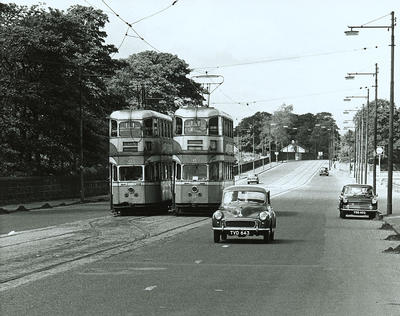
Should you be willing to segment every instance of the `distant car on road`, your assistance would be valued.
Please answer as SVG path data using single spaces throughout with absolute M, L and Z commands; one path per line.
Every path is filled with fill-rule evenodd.
M 372 186 L 364 184 L 349 184 L 344 186 L 339 197 L 339 207 L 340 217 L 344 218 L 348 215 L 368 215 L 370 219 L 375 218 L 378 211 L 378 204 L 377 195 L 375 194 Z
M 218 243 L 221 239 L 226 240 L 228 236 L 246 237 L 247 236 L 262 236 L 265 243 L 274 240 L 274 231 L 276 227 L 276 215 L 271 206 L 270 197 L 270 191 L 267 190 L 260 186 L 248 185 L 239 185 L 237 186 L 231 186 L 223 190 L 222 202 L 220 208 L 212 215 L 212 226 L 214 238 L 214 242 Z
M 329 171 L 327 167 L 322 167 L 321 169 L 320 167 L 319 175 L 322 176 L 322 175 L 329 176 Z
M 248 174 L 247 179 L 247 184 L 249 184 L 254 183 L 259 184 L 259 178 L 257 174 Z

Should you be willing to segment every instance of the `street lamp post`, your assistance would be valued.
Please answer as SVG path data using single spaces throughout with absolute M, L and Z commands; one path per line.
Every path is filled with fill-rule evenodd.
M 377 110 L 378 88 L 378 65 L 379 64 L 375 63 L 375 72 L 371 73 L 372 72 L 363 72 L 347 73 L 346 79 L 354 79 L 355 76 L 362 75 L 371 75 L 375 77 L 375 96 L 374 113 L 373 136 L 373 186 L 375 193 L 376 191 L 376 163 L 377 135 Z M 368 97 L 367 116 L 367 132 L 368 134 L 369 120 L 369 99 Z M 369 89 L 368 92 L 369 94 Z
M 360 179 L 361 177 L 360 183 L 364 182 L 367 185 L 368 166 L 368 135 L 369 115 L 369 88 L 367 88 L 367 96 L 346 96 L 343 101 L 349 101 L 354 98 L 367 98 L 367 107 L 366 112 L 367 110 L 366 118 L 364 118 L 364 104 L 361 111 L 361 124 L 360 145 L 361 149 L 360 153 L 361 157 L 361 169 L 360 167 L 361 172 Z M 364 126 L 364 121 L 365 123 L 365 129 Z M 364 135 L 365 132 L 365 137 Z M 365 141 L 365 146 L 364 144 Z
M 367 25 L 353 26 L 347 26 L 351 29 L 345 32 L 346 35 L 358 35 L 358 31 L 352 29 L 370 28 L 374 28 L 391 29 L 391 60 L 390 83 L 390 100 L 389 123 L 388 150 L 388 172 L 387 195 L 387 215 L 392 215 L 392 197 L 393 175 L 393 127 L 394 105 L 394 47 L 395 45 L 394 40 L 394 36 L 395 20 L 394 11 L 390 12 L 391 18 L 391 24 L 384 26 L 371 26 Z

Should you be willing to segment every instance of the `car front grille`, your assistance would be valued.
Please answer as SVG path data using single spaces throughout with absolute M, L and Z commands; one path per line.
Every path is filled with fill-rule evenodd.
M 349 208 L 354 209 L 369 209 L 371 204 L 369 203 L 354 203 L 350 202 L 349 204 Z
M 255 221 L 225 221 L 225 226 L 228 227 L 237 227 L 246 228 L 255 227 Z

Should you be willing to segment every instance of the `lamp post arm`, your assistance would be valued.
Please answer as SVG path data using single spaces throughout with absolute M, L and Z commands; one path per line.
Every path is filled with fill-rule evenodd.
M 346 26 L 351 29 L 356 29 L 371 28 L 379 28 L 390 29 L 392 28 L 391 24 L 390 26 L 369 26 L 362 25 L 358 26 Z
M 355 73 L 346 73 L 349 75 L 370 75 L 374 76 L 376 75 L 375 71 L 374 73 L 370 73 L 364 72 L 366 73 L 353 72 Z

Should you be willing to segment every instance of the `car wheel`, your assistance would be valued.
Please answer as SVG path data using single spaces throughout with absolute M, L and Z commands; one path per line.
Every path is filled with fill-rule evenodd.
M 227 239 L 227 234 L 228 233 L 225 232 L 221 233 L 221 239 L 222 241 L 226 241 Z
M 376 213 L 373 213 L 369 214 L 369 219 L 374 219 L 376 217 Z
M 182 215 L 182 209 L 178 207 L 177 207 L 175 211 L 175 216 L 179 216 Z
M 256 184 L 259 184 L 259 181 L 257 181 Z
M 250 182 L 247 182 L 247 184 L 250 184 Z
M 346 212 L 345 212 L 341 210 L 340 211 L 340 218 L 345 218 L 346 216 Z
M 264 244 L 265 243 L 269 243 L 270 239 L 270 233 L 269 231 L 265 231 L 263 237 Z
M 214 231 L 214 242 L 217 243 L 220 241 L 221 233 L 218 231 Z

